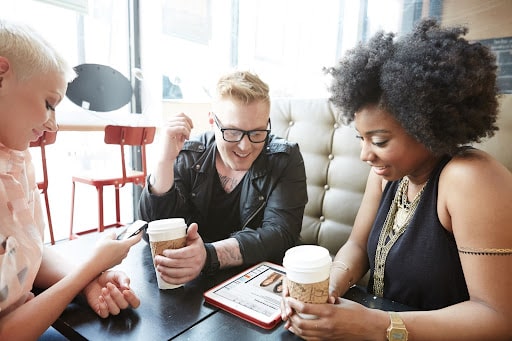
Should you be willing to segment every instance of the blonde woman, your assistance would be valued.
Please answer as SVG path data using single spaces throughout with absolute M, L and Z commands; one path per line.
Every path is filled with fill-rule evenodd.
M 123 241 L 115 240 L 114 234 L 105 236 L 98 244 L 87 261 L 78 266 L 70 264 L 51 249 L 43 245 L 44 220 L 30 155 L 28 151 L 29 143 L 41 136 L 44 131 L 54 131 L 58 128 L 55 119 L 55 108 L 64 98 L 68 82 L 73 76 L 73 71 L 50 45 L 34 31 L 24 25 L 0 20 L 0 340 L 32 340 L 36 339 L 54 322 L 76 295 L 83 294 L 94 311 L 101 317 L 118 314 L 122 308 L 138 307 L 141 302 L 129 286 L 129 278 L 121 272 L 107 270 L 125 258 L 131 246 L 140 241 L 140 236 Z M 31 291 L 33 287 L 47 289 L 35 297 Z

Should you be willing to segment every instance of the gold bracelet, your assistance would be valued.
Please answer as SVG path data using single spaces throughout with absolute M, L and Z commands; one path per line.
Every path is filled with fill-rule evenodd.
M 331 269 L 334 268 L 341 269 L 342 271 L 349 272 L 350 268 L 347 264 L 342 261 L 338 260 L 336 260 L 332 262 Z M 352 286 L 352 281 L 350 278 L 348 282 L 349 287 Z
M 334 260 L 332 264 L 332 267 L 337 268 L 341 268 L 343 270 L 348 272 L 350 269 L 348 265 L 342 261 L 338 260 Z
M 512 255 L 512 249 L 510 248 L 477 248 L 463 247 L 459 247 L 458 250 L 460 253 L 474 255 Z

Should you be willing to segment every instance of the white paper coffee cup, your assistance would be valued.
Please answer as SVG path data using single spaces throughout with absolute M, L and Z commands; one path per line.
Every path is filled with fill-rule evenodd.
M 162 255 L 164 249 L 177 249 L 186 246 L 186 224 L 183 218 L 170 218 L 168 219 L 164 219 L 152 221 L 148 223 L 147 234 L 148 234 L 153 260 L 156 255 Z M 159 289 L 174 289 L 182 286 L 184 284 L 172 284 L 165 282 L 155 268 L 157 279 Z
M 326 248 L 316 245 L 301 245 L 292 248 L 286 251 L 283 261 L 283 265 L 286 270 L 287 285 L 290 296 L 303 302 L 308 303 L 327 303 L 329 295 L 329 279 L 332 260 L 329 252 Z M 316 316 L 307 314 L 299 314 L 304 318 L 316 318 Z

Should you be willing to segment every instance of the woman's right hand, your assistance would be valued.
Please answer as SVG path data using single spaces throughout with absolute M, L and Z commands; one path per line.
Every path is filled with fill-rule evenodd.
M 105 271 L 121 263 L 124 258 L 126 258 L 131 247 L 139 242 L 142 237 L 142 233 L 124 240 L 117 240 L 115 232 L 105 233 L 98 241 L 95 246 L 93 255 L 91 258 L 91 263 L 98 267 L 98 273 Z

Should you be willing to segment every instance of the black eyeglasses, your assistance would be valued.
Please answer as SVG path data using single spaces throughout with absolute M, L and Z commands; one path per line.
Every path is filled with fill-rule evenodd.
M 240 142 L 246 134 L 252 143 L 260 143 L 265 142 L 271 130 L 270 118 L 268 122 L 269 126 L 269 129 L 263 130 L 252 130 L 248 131 L 237 129 L 226 128 L 222 128 L 220 123 L 218 120 L 217 116 L 213 113 L 215 123 L 221 132 L 224 140 L 227 142 Z

